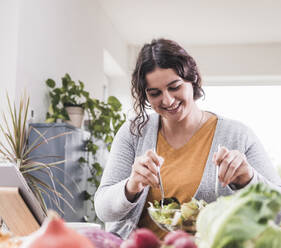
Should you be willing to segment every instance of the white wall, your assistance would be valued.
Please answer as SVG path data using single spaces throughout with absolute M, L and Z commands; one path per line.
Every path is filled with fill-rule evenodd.
M 103 86 L 105 79 L 103 64 L 103 49 L 106 47 L 120 64 L 123 68 L 127 58 L 125 51 L 126 46 L 112 25 L 110 24 L 96 0 L 50 0 L 46 1 L 42 0 L 25 0 L 20 2 L 19 11 L 19 43 L 17 63 L 17 72 L 16 93 L 18 97 L 26 87 L 31 98 L 31 109 L 34 109 L 35 115 L 35 121 L 44 121 L 48 106 L 47 88 L 44 81 L 48 78 L 53 78 L 59 83 L 62 76 L 68 71 L 74 80 L 82 80 L 85 84 L 85 88 L 90 91 L 92 96 L 101 99 L 103 95 Z
M 1 0 L 0 3 L 0 89 L 1 87 L 0 96 L 0 105 L 1 109 L 6 109 L 7 106 L 6 101 L 6 91 L 7 91 L 12 101 L 14 99 L 16 76 L 16 68 L 17 46 L 18 20 L 18 0 Z
M 97 12 L 98 16 L 98 32 L 100 35 L 100 41 L 101 45 L 113 58 L 118 64 L 123 72 L 127 72 L 128 57 L 127 52 L 127 44 L 126 42 L 118 32 L 114 26 L 114 25 L 106 15 L 102 8 L 99 5 L 99 11 Z
M 122 111 L 128 116 L 132 116 L 133 112 L 132 113 L 133 108 L 133 104 L 131 96 L 130 87 L 130 78 L 127 76 L 115 76 L 117 77 L 109 78 L 108 89 L 108 95 L 112 95 L 117 96 L 122 105 Z
M 126 114 L 131 107 L 132 107 L 130 99 L 130 89 L 128 85 L 129 80 L 128 73 L 128 51 L 126 41 L 122 39 L 122 38 L 116 30 L 113 23 L 112 24 L 110 20 L 104 13 L 101 9 L 99 12 L 99 28 L 101 28 L 101 34 L 102 32 L 101 41 L 105 55 L 105 61 L 104 68 L 106 76 L 105 84 L 107 88 L 107 96 L 113 95 L 118 98 L 122 105 L 122 109 Z
M 0 3 L 0 90 L 0 124 L 3 125 L 4 123 L 2 117 L 2 110 L 7 116 L 8 112 L 8 106 L 6 96 L 6 92 L 7 92 L 12 103 L 14 100 L 15 95 L 16 73 L 16 67 L 17 45 L 18 17 L 18 0 L 1 0 Z M 0 141 L 6 145 L 7 143 L 0 134 Z

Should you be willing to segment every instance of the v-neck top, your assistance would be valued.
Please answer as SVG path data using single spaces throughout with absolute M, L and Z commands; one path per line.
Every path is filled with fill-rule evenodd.
M 217 121 L 217 116 L 211 116 L 193 136 L 189 139 L 187 143 L 180 148 L 176 149 L 169 145 L 169 144 L 162 135 L 160 131 L 158 132 L 157 145 L 157 154 L 164 158 L 164 162 L 160 168 L 165 197 L 175 197 L 182 203 L 190 201 L 195 194 L 202 178 L 205 166 L 209 153 L 216 127 Z M 160 190 L 156 188 L 150 188 L 144 209 L 138 225 L 140 227 L 147 227 L 154 231 L 160 238 L 164 237 L 166 233 L 158 228 L 151 220 L 147 212 L 148 202 L 152 202 L 156 200 L 160 201 L 161 197 Z

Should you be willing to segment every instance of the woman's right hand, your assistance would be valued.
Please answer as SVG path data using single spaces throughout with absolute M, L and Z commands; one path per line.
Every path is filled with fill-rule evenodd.
M 145 186 L 149 185 L 152 187 L 159 187 L 159 181 L 157 175 L 157 166 L 161 166 L 163 162 L 163 158 L 157 155 L 154 151 L 150 150 L 148 150 L 145 154 L 141 156 L 136 158 L 132 167 L 132 171 L 128 181 L 127 180 L 126 189 L 126 195 L 128 199 L 128 200 L 132 201 L 135 197 L 135 195 L 143 190 Z

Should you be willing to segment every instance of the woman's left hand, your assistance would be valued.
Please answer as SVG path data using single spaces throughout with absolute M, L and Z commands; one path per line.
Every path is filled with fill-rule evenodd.
M 247 185 L 253 176 L 253 170 L 247 161 L 246 156 L 237 150 L 229 150 L 225 147 L 221 146 L 218 151 L 214 153 L 212 161 L 217 166 L 219 166 L 219 170 L 218 177 L 224 188 L 228 184 L 232 183 L 240 187 Z

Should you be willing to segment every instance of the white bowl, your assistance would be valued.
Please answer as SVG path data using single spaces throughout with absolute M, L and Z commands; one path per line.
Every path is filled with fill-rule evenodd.
M 77 231 L 82 230 L 80 229 L 91 228 L 101 228 L 101 225 L 99 224 L 94 223 L 82 222 L 65 222 L 66 226 Z

